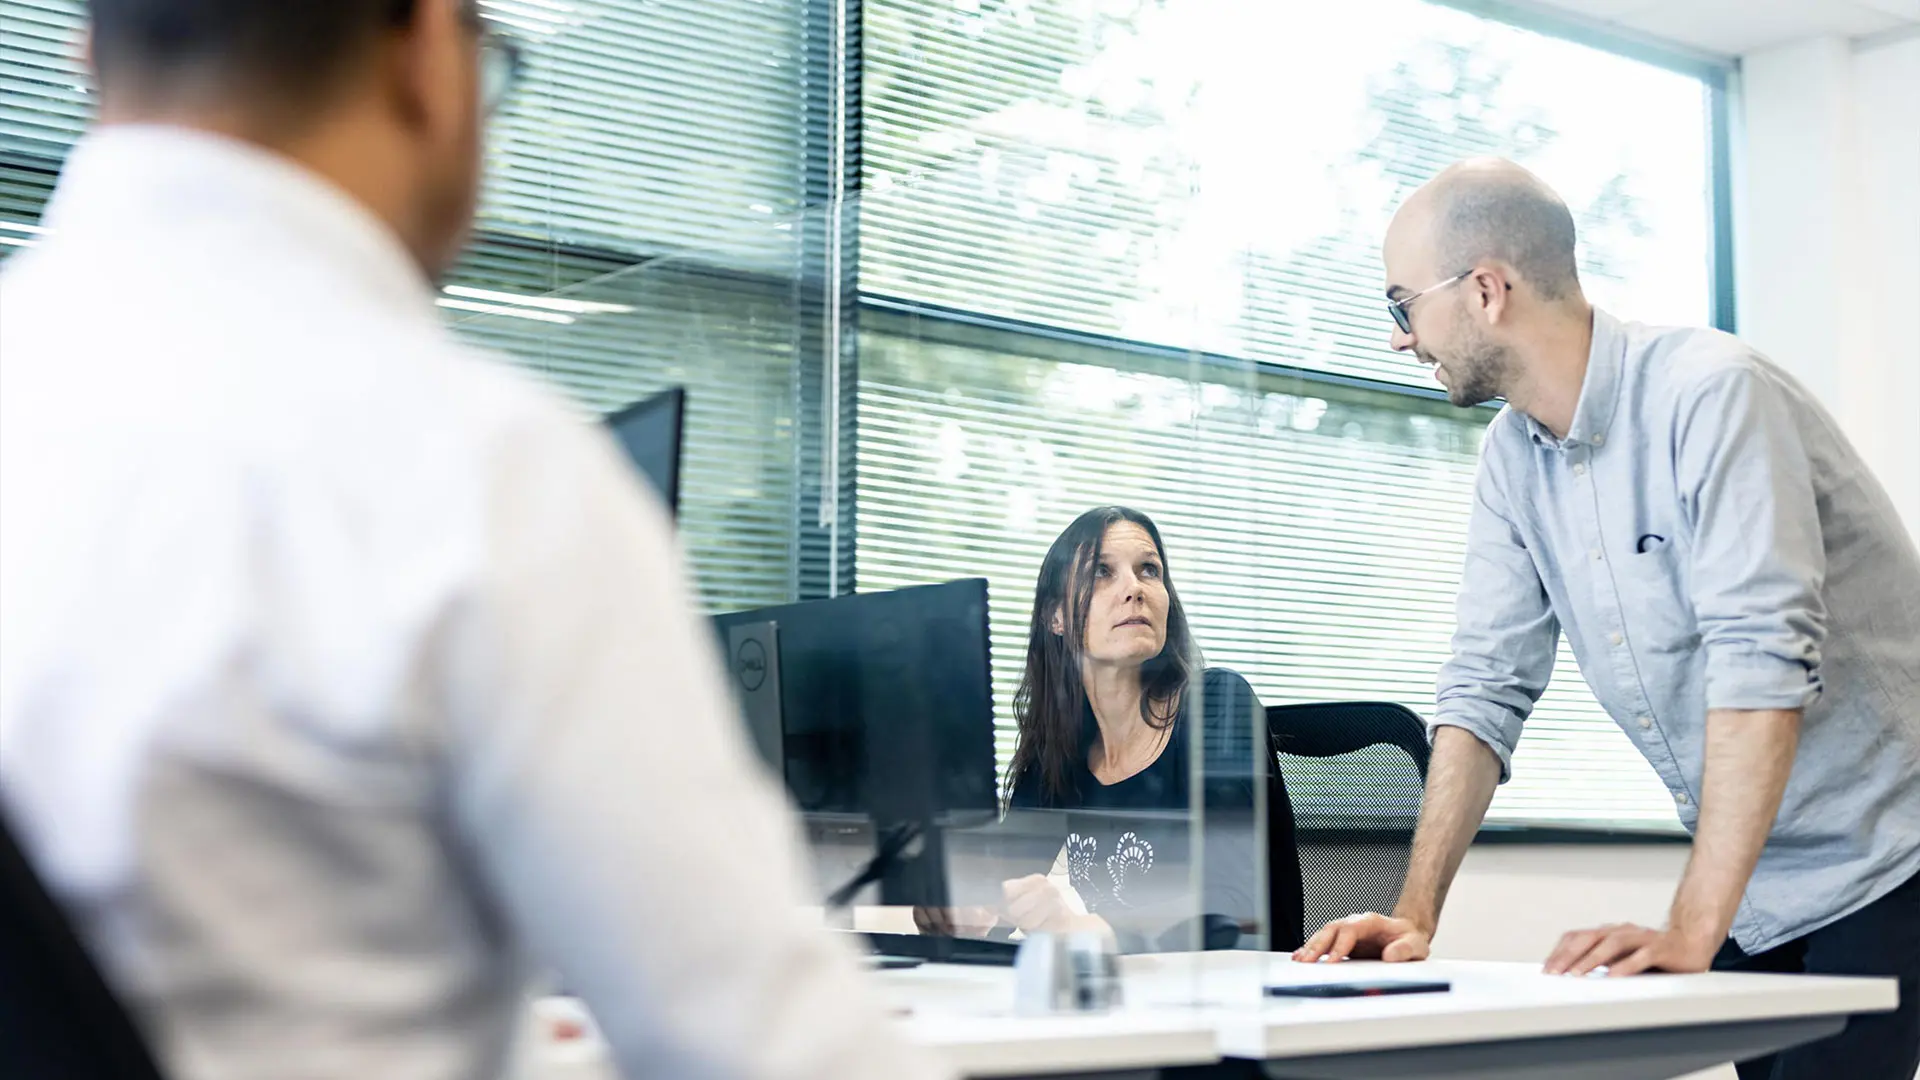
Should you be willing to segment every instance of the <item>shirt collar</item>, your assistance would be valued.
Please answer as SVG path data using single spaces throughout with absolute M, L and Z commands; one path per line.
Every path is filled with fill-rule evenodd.
M 340 188 L 288 158 L 246 142 L 198 130 L 161 125 L 111 125 L 95 129 L 80 140 L 69 155 L 44 219 L 49 231 L 134 237 L 159 229 L 192 231 L 201 222 L 230 226 L 237 221 L 259 232 L 279 229 L 304 258 L 323 260 L 342 276 L 355 279 L 376 302 L 414 310 L 428 310 L 434 289 L 390 227 Z
M 1572 423 L 1566 438 L 1561 440 L 1531 416 L 1523 413 L 1531 438 L 1536 444 L 1556 448 L 1583 444 L 1597 446 L 1603 444 L 1615 410 L 1626 343 L 1617 320 L 1595 306 L 1592 310 L 1592 337 L 1587 367 Z

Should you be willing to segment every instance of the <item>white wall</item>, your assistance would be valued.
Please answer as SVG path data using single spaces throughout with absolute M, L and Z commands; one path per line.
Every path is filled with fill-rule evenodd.
M 1489 843 L 1472 846 L 1447 899 L 1435 944 L 1436 957 L 1541 963 L 1564 932 L 1618 922 L 1662 926 L 1690 849 L 1684 844 L 1609 845 L 1591 844 L 1548 845 Z
M 1871 351 L 1863 360 L 1848 407 L 1862 433 L 1863 449 L 1901 510 L 1909 529 L 1920 535 L 1920 326 L 1920 160 L 1920 36 L 1855 53 L 1856 142 L 1859 149 L 1862 217 L 1868 241 L 1864 255 L 1865 276 L 1872 281 L 1878 301 L 1867 315 Z
M 1742 57 L 1740 128 L 1736 158 L 1736 280 L 1739 334 L 1790 370 L 1822 398 L 1893 498 L 1910 531 L 1920 534 L 1920 312 L 1920 38 L 1860 48 L 1841 38 L 1810 39 Z

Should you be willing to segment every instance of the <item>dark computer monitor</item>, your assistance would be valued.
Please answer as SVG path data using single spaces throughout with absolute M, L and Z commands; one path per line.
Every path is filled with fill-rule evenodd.
M 827 836 L 851 818 L 870 823 L 868 838 L 876 844 L 903 825 L 916 829 L 915 858 L 881 879 L 882 903 L 946 903 L 941 830 L 989 823 L 998 813 L 985 579 L 967 579 L 938 585 L 853 595 L 716 616 L 714 621 L 748 725 L 763 758 L 782 777 L 795 804 L 808 817 L 810 835 Z
M 637 468 L 651 483 L 671 512 L 677 517 L 677 509 L 685 391 L 676 387 L 629 405 L 608 415 L 604 422 Z

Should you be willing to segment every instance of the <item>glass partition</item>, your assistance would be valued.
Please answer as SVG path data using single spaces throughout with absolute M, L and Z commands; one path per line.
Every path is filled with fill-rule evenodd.
M 1097 351 L 1057 335 L 1024 334 L 925 304 L 892 304 L 866 297 L 858 312 L 855 548 L 859 589 L 891 589 L 955 574 L 984 575 L 990 589 L 995 755 L 1005 814 L 978 846 L 1000 845 L 1025 865 L 999 869 L 1003 924 L 1023 922 L 1021 907 L 1037 873 L 1064 899 L 1068 913 L 1041 926 L 1088 927 L 1115 939 L 1133 999 L 1190 998 L 1196 989 L 1177 957 L 1257 939 L 1265 917 L 1256 868 L 1251 834 L 1228 846 L 1214 842 L 1209 794 L 1231 766 L 1238 781 L 1252 775 L 1249 730 L 1211 717 L 1207 615 L 1192 599 L 1219 576 L 1220 542 L 1196 527 L 1195 509 L 1218 496 L 1217 471 L 1233 466 L 1203 452 L 1217 400 L 1195 359 L 1174 350 L 1119 369 Z M 935 219 L 970 176 L 931 175 L 866 193 L 857 209 L 863 230 L 873 223 Z M 1242 781 L 1228 799 L 1243 831 L 1254 825 L 1253 788 Z M 1231 388 L 1241 372 L 1225 367 L 1207 372 L 1216 385 Z M 1237 543 L 1249 555 L 1250 529 Z
M 736 239 L 650 261 L 552 292 L 515 298 L 460 291 L 449 306 L 460 332 L 570 385 L 589 419 L 675 385 L 687 389 L 679 533 L 742 700 L 742 722 L 802 813 L 826 920 L 873 933 L 951 937 L 1010 952 L 1029 931 L 1096 931 L 1127 955 L 1254 947 L 1266 941 L 1264 784 L 1254 783 L 1262 725 L 1248 687 L 1215 659 L 1245 654 L 1217 632 L 1257 562 L 1262 526 L 1254 516 L 1229 535 L 1207 527 L 1252 462 L 1234 442 L 1258 410 L 1252 368 L 1174 353 L 1120 372 L 1061 343 L 1027 341 L 909 312 L 854 308 L 813 276 L 779 277 L 733 256 L 755 244 Z M 758 225 L 774 244 L 832 235 L 820 211 Z M 904 213 L 917 191 L 903 187 L 843 208 L 843 228 L 876 212 Z M 773 671 L 780 715 L 768 720 L 761 674 L 741 668 L 747 657 Z M 1221 844 L 1207 821 L 1216 809 L 1235 836 Z M 836 897 L 886 854 L 875 881 Z M 904 825 L 921 831 L 891 853 Z M 977 582 L 978 616 L 962 595 Z
M 488 285 L 450 285 L 441 301 L 465 337 L 506 354 L 569 392 L 588 418 L 610 413 L 668 387 L 685 387 L 688 402 L 683 431 L 677 524 L 704 606 L 712 612 L 783 603 L 799 594 L 800 554 L 796 527 L 803 457 L 795 382 L 794 297 L 786 282 L 738 273 L 693 257 L 672 257 L 587 279 L 560 292 L 530 293 Z

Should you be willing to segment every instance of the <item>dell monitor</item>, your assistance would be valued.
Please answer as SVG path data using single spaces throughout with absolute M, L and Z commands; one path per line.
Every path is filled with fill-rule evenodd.
M 676 387 L 629 405 L 607 416 L 604 422 L 640 473 L 648 479 L 670 511 L 677 517 L 685 390 Z

